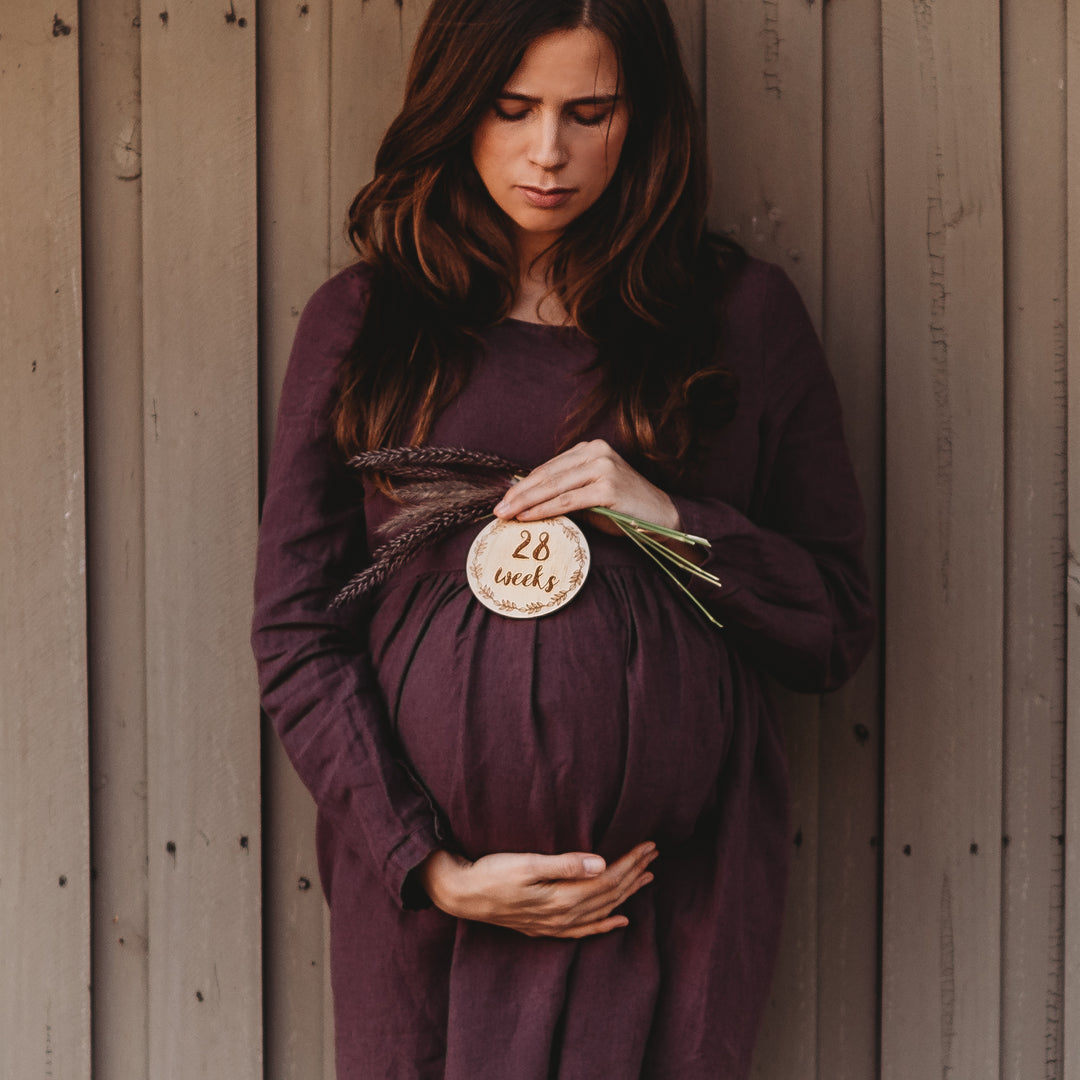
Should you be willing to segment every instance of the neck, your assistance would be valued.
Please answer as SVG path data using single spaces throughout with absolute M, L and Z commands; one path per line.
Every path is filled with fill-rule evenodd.
M 519 278 L 513 307 L 510 313 L 511 317 L 525 321 L 559 325 L 567 323 L 567 314 L 561 302 L 550 291 L 550 271 L 551 267 L 550 240 L 544 237 L 529 237 L 529 243 L 519 243 Z

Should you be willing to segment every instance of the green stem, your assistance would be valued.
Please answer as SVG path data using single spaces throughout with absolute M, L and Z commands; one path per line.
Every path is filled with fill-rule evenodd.
M 701 602 L 674 573 L 669 567 L 654 554 L 641 536 L 628 526 L 618 523 L 626 536 L 652 558 L 662 570 L 712 624 L 719 628 L 723 628 L 723 624 L 716 619 Z
M 592 507 L 591 511 L 612 520 L 621 526 L 628 525 L 636 529 L 664 537 L 694 546 L 712 547 L 710 542 L 704 538 L 644 521 L 605 507 Z
M 638 538 L 647 544 L 656 557 L 663 558 L 681 568 L 694 576 L 720 587 L 722 583 L 716 576 L 641 530 L 633 530 Z M 620 525 L 625 533 L 626 527 Z

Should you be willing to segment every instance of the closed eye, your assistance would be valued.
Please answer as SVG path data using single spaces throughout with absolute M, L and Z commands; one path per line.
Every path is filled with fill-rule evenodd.
M 572 115 L 575 122 L 583 126 L 597 126 L 611 119 L 612 111 L 613 110 L 606 108 L 593 112 L 581 112 L 575 111 Z
M 580 98 L 566 102 L 564 106 L 565 114 L 576 124 L 586 127 L 598 126 L 611 120 L 619 95 L 605 95 L 598 97 Z M 497 118 L 511 122 L 524 120 L 532 110 L 541 104 L 540 100 L 512 92 L 504 92 L 493 104 L 493 110 Z
M 500 119 L 507 121 L 518 121 L 527 117 L 530 111 L 528 108 L 506 109 L 497 102 L 493 106 L 494 114 Z

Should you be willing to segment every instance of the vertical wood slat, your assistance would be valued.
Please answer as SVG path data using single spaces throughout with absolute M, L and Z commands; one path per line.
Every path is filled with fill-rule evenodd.
M 299 315 L 309 296 L 329 274 L 329 160 L 330 0 L 312 0 L 303 6 L 286 0 L 262 5 L 258 50 L 259 264 L 261 445 L 263 465 L 268 462 L 278 397 Z M 264 960 L 266 1080 L 333 1080 L 333 1046 L 324 1041 L 324 1029 L 332 1029 L 332 1013 L 324 1014 L 324 982 L 327 978 L 324 950 L 324 901 L 319 884 L 314 848 L 314 810 L 311 798 L 299 780 L 270 727 L 264 737 L 264 839 L 263 912 L 266 940 L 271 943 Z
M 753 4 L 711 4 L 706 7 L 707 89 L 706 107 L 713 182 L 711 223 L 747 246 L 752 253 L 779 263 L 793 276 L 819 328 L 822 309 L 822 10 L 798 0 L 764 0 Z M 793 855 L 780 957 L 758 1046 L 754 1076 L 767 1080 L 808 1075 L 807 1066 L 816 1056 L 818 837 L 818 709 L 816 700 L 778 691 L 774 696 L 783 718 L 791 768 Z
M 90 1073 L 88 794 L 81 315 L 78 41 L 77 6 L 74 0 L 22 0 L 0 12 L 0 277 L 0 582 L 0 947 L 0 1076 L 87 1079 Z
M 111 1080 L 143 1080 L 149 1073 L 147 1034 L 148 919 L 147 872 L 142 389 L 141 219 L 138 0 L 107 0 L 82 7 L 82 108 L 86 354 L 87 525 L 92 797 L 93 906 L 93 1075 Z
M 934 1075 L 999 1076 L 1002 671 L 1003 387 L 999 12 L 996 4 L 943 5 L 886 0 L 883 4 L 886 249 L 887 513 L 892 523 L 887 548 L 886 708 L 882 1078 L 888 1080 Z
M 668 7 L 678 35 L 683 64 L 696 99 L 703 114 L 706 94 L 705 4 L 703 0 L 668 0 Z
M 867 514 L 866 554 L 881 605 L 881 449 L 883 433 L 883 265 L 880 7 L 870 2 L 826 5 L 824 19 L 824 115 L 825 197 L 824 343 L 844 406 L 845 428 Z M 874 651 L 848 686 L 823 700 L 819 767 L 821 780 L 818 915 L 818 1052 L 815 1074 L 823 1080 L 871 1080 L 877 1073 L 881 738 L 879 649 Z
M 779 264 L 792 276 L 817 326 L 821 327 L 823 226 L 822 215 L 822 5 L 807 4 L 804 0 L 759 0 L 753 3 L 709 4 L 706 9 L 707 84 L 706 110 L 713 185 L 711 223 L 715 229 L 730 234 L 754 254 Z
M 1064 392 L 1066 275 L 1064 2 L 1047 0 L 1035 5 L 1007 0 L 1002 7 L 1006 321 L 1006 551 L 1004 827 L 1003 868 L 1001 1073 L 1003 1080 L 1060 1079 L 1062 1030 L 1064 815 L 1064 606 L 1061 571 L 1065 561 L 1065 397 Z
M 362 3 L 334 4 L 331 45 L 331 132 L 330 223 L 331 269 L 343 268 L 356 258 L 344 231 L 347 210 L 358 189 L 372 178 L 375 155 L 386 129 L 400 108 L 410 56 L 417 32 L 427 10 L 429 0 L 366 0 Z
M 1066 737 L 1065 865 L 1063 1067 L 1063 1080 L 1080 1080 L 1080 1013 L 1074 1005 L 1080 1001 L 1080 842 L 1080 735 L 1076 734 L 1080 723 L 1080 286 L 1080 166 L 1080 2 L 1066 0 L 1066 52 L 1067 242 L 1067 280 L 1069 284 L 1066 314 L 1067 469 L 1066 660 L 1066 724 L 1074 727 L 1073 735 Z
M 378 144 L 401 105 L 408 65 L 415 38 L 429 5 L 429 0 L 368 0 L 363 4 L 334 5 L 330 41 L 331 56 L 329 166 L 329 232 L 330 270 L 334 271 L 351 263 L 356 256 L 345 234 L 347 209 L 358 189 L 372 178 Z M 328 980 L 324 985 L 324 1059 L 327 1077 L 332 1076 L 331 1057 L 333 1034 L 332 996 Z M 329 974 L 329 953 L 327 949 L 323 970 Z M 330 920 L 326 920 L 324 933 L 328 936 Z
M 247 645 L 257 506 L 255 30 L 254 0 L 241 0 L 225 9 L 190 0 L 142 5 L 143 191 L 147 632 L 150 925 L 150 1075 L 159 1080 L 216 1075 L 251 1080 L 262 1075 L 260 920 L 259 724 L 253 665 Z

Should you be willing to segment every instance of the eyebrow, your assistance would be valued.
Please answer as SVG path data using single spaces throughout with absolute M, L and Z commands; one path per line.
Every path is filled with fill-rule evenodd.
M 616 94 L 600 94 L 586 96 L 568 100 L 564 104 L 565 106 L 598 105 L 604 105 L 613 104 L 621 100 L 622 95 Z M 520 93 L 509 91 L 503 91 L 498 94 L 496 99 L 501 101 L 508 100 L 532 104 L 540 104 L 542 99 Z

